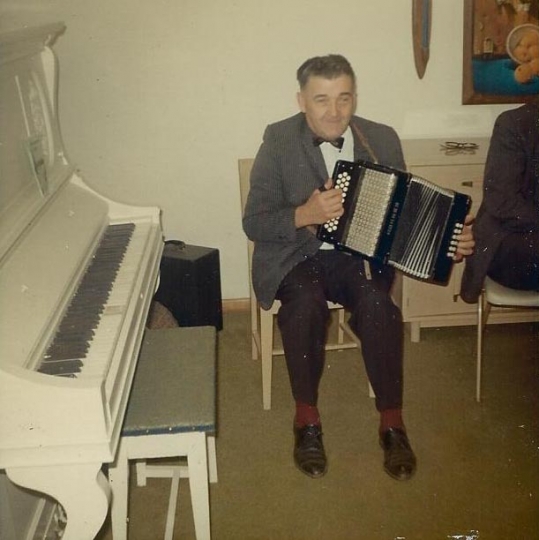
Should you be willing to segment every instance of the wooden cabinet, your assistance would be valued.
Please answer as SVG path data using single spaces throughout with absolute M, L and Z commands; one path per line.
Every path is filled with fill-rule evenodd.
M 464 142 L 475 143 L 479 148 L 473 152 L 467 151 L 445 151 L 442 146 L 447 140 L 429 139 L 411 139 L 402 141 L 403 149 L 408 170 L 413 173 L 441 186 L 469 194 L 472 198 L 472 213 L 476 213 L 482 198 L 482 186 L 484 166 L 489 142 L 488 138 L 467 138 Z M 397 281 L 394 296 L 402 311 L 404 322 L 409 326 L 412 341 L 419 341 L 421 328 L 426 327 L 456 326 L 476 324 L 477 304 L 468 304 L 462 301 L 459 295 L 461 278 L 465 263 L 454 264 L 451 278 L 446 286 L 429 284 L 410 278 L 401 276 Z M 500 308 L 493 309 L 489 318 L 489 323 L 518 322 L 538 320 L 538 313 L 531 311 Z

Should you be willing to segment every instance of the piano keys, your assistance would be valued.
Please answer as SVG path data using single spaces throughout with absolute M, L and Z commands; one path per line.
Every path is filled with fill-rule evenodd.
M 72 296 L 67 310 L 44 357 L 42 358 L 37 371 L 52 375 L 78 377 L 90 367 L 87 356 L 91 343 L 94 339 L 97 327 L 101 318 L 111 290 L 111 285 L 115 280 L 133 231 L 135 227 L 133 223 L 110 225 L 104 234 L 93 258 L 83 276 L 76 293 Z
M 14 483 L 53 496 L 68 516 L 65 530 L 56 531 L 65 540 L 94 539 L 106 516 L 111 493 L 101 472 L 102 464 L 114 461 L 150 302 L 155 290 L 163 244 L 159 208 L 126 205 L 113 201 L 93 190 L 67 159 L 61 139 L 57 115 L 57 61 L 51 45 L 66 29 L 62 23 L 0 34 L 0 224 L 0 466 Z

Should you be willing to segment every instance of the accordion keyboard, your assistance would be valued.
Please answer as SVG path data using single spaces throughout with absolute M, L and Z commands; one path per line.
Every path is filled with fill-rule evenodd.
M 342 201 L 344 205 L 349 188 L 351 179 L 351 175 L 346 171 L 338 173 L 335 179 L 335 188 L 342 190 Z M 336 231 L 338 227 L 339 223 L 339 217 L 329 219 L 323 226 L 328 232 L 332 233 Z

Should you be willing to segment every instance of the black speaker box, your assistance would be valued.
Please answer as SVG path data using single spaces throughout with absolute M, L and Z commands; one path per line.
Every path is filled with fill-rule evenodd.
M 214 326 L 218 330 L 222 330 L 222 308 L 219 253 L 217 249 L 185 244 L 179 241 L 166 241 L 160 266 L 160 283 L 154 299 L 168 308 L 181 326 Z

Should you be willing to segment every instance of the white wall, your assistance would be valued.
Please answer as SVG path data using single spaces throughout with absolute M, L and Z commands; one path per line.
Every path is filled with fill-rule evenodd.
M 223 299 L 248 297 L 246 241 L 241 229 L 237 158 L 255 156 L 266 124 L 296 112 L 296 68 L 308 57 L 335 51 L 347 56 L 355 68 L 359 82 L 359 115 L 393 125 L 402 137 L 442 136 L 447 138 L 489 135 L 496 115 L 511 106 L 461 106 L 463 10 L 462 0 L 433 0 L 431 55 L 425 76 L 421 81 L 415 73 L 412 49 L 410 0 L 375 1 L 345 0 L 333 4 L 322 0 L 47 0 L 0 0 L 0 29 L 63 20 L 68 29 L 55 46 L 60 62 L 60 118 L 68 155 L 92 186 L 109 197 L 131 203 L 160 205 L 166 237 L 181 239 L 191 244 L 215 247 L 220 250 Z

